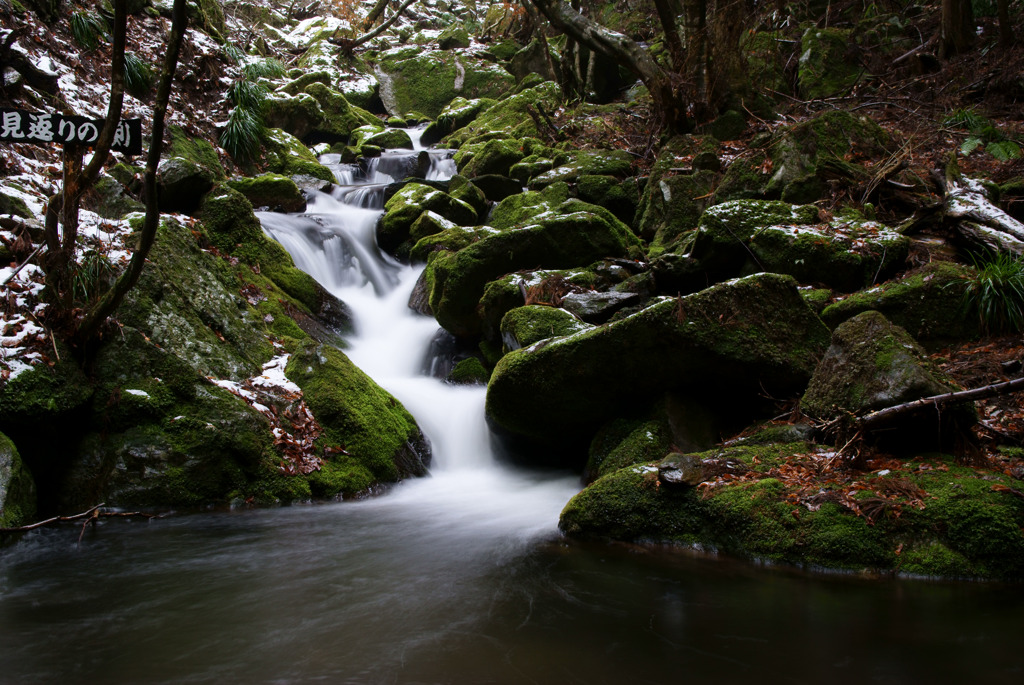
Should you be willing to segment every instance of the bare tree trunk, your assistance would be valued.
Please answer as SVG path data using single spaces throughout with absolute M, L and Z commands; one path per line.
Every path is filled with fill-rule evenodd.
M 1003 394 L 1007 394 L 1024 390 L 1024 377 L 976 388 L 927 397 L 878 410 L 861 417 L 857 418 L 855 422 L 858 428 L 872 429 L 885 424 L 895 418 L 927 409 L 934 411 L 947 404 L 968 401 L 974 401 Z
M 939 56 L 945 58 L 967 50 L 973 44 L 974 36 L 974 20 L 971 0 L 942 0 L 941 21 L 939 31 Z
M 145 180 L 146 216 L 139 240 L 128 266 L 112 287 L 82 318 L 75 335 L 75 341 L 80 347 L 92 340 L 105 320 L 117 309 L 124 297 L 137 282 L 154 243 L 160 218 L 157 202 L 156 173 L 159 164 L 162 148 L 166 115 L 174 76 L 187 25 L 186 0 L 173 0 L 171 30 L 154 108 L 150 148 L 148 153 Z
M 684 61 L 684 51 L 676 23 L 676 18 L 679 13 L 679 8 L 677 0 L 655 0 L 654 3 L 665 35 L 666 45 L 668 46 L 672 67 L 678 72 L 683 69 Z
M 385 10 L 390 0 L 378 0 L 367 16 L 363 26 L 363 31 L 368 31 L 382 14 Z
M 380 24 L 376 29 L 354 39 L 332 39 L 331 42 L 341 47 L 348 52 L 361 45 L 371 40 L 385 31 L 399 18 L 404 11 L 420 0 L 406 0 L 395 12 L 392 16 Z
M 1006 49 L 1010 48 L 1013 42 L 1012 31 L 1012 26 L 1009 14 L 1009 0 L 998 0 L 997 7 L 997 12 L 999 24 L 999 43 L 1002 48 Z

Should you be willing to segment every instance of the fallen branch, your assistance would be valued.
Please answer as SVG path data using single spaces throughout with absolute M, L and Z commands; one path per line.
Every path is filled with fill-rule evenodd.
M 926 408 L 938 408 L 953 403 L 965 401 L 973 401 L 1024 390 L 1024 377 L 984 386 L 978 388 L 942 394 L 923 398 L 878 410 L 854 419 L 854 425 L 859 429 L 871 430 L 890 421 L 894 418 L 919 411 Z
M 139 517 L 151 519 L 162 518 L 168 514 L 151 514 L 139 511 L 129 512 L 110 512 L 100 511 L 106 504 L 101 503 L 85 511 L 77 514 L 66 516 L 57 516 L 30 524 L 16 527 L 0 528 L 0 533 L 8 533 L 25 532 L 40 528 L 51 524 L 60 523 L 85 519 L 79 538 L 79 543 L 87 526 L 94 523 L 100 518 L 112 518 Z

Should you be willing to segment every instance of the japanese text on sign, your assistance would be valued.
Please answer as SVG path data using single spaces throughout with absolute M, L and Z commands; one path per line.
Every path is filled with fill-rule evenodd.
M 73 144 L 92 146 L 98 139 L 104 123 L 104 119 L 93 119 L 77 116 L 69 116 L 57 113 L 39 112 L 0 108 L 0 141 L 42 144 L 50 143 Z M 141 119 L 120 120 L 115 133 L 112 150 L 131 155 L 142 154 Z

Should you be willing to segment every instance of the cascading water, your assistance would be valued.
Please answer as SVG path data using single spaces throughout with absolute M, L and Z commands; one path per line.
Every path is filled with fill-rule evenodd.
M 477 387 L 455 387 L 429 376 L 430 360 L 425 358 L 438 328 L 434 320 L 409 310 L 408 298 L 419 274 L 419 269 L 398 264 L 376 249 L 374 229 L 382 210 L 385 186 L 416 172 L 430 180 L 447 180 L 456 170 L 449 151 L 389 151 L 360 165 L 341 165 L 339 156 L 327 155 L 320 159 L 334 170 L 338 183 L 328 192 L 314 192 L 308 200 L 306 213 L 294 215 L 259 212 L 265 231 L 289 251 L 298 265 L 351 307 L 356 321 L 356 334 L 345 351 L 353 362 L 399 399 L 414 416 L 433 446 L 432 478 L 406 483 L 386 498 L 368 505 L 387 508 L 412 504 L 421 512 L 428 507 L 439 524 L 457 524 L 459 536 L 475 528 L 488 535 L 520 537 L 554 531 L 560 509 L 579 487 L 576 477 L 542 477 L 496 464 L 484 415 L 484 389 Z M 412 138 L 418 146 L 418 131 Z

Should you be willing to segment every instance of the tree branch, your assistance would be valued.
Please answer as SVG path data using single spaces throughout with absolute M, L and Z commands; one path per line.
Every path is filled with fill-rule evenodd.
M 1024 377 L 972 389 L 931 396 L 881 409 L 855 419 L 854 423 L 857 428 L 870 430 L 888 422 L 897 417 L 919 411 L 928 408 L 938 408 L 948 404 L 966 401 L 973 401 L 1024 390 Z

